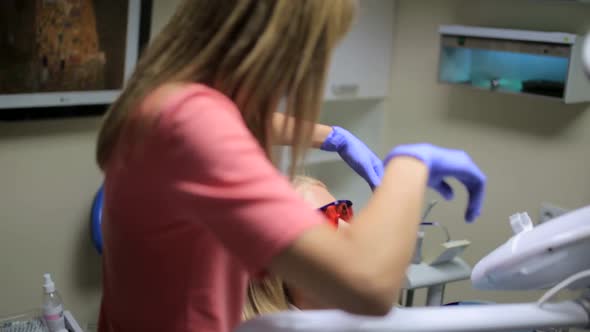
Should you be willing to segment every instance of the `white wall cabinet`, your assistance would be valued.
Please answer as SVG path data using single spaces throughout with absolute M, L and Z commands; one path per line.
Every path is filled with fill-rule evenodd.
M 353 133 L 378 154 L 382 149 L 381 144 L 383 133 L 382 127 L 385 109 L 384 101 L 390 92 L 391 63 L 392 59 L 394 26 L 394 0 L 359 0 L 359 13 L 350 32 L 339 46 L 334 55 L 328 77 L 323 107 L 320 122 L 329 125 L 342 127 Z M 323 181 L 338 199 L 351 199 L 357 207 L 362 207 L 371 195 L 369 185 L 344 163 L 337 153 L 310 150 L 305 159 L 305 173 Z M 286 173 L 290 162 L 290 148 L 278 148 L 280 167 Z
M 384 100 L 374 100 L 361 99 L 353 100 L 326 102 L 322 111 L 320 122 L 328 125 L 344 127 L 360 139 L 381 158 L 380 151 L 382 151 L 383 121 L 385 106 Z M 371 194 L 368 184 L 359 176 L 334 152 L 327 152 L 311 149 L 307 153 L 304 163 L 304 175 L 315 177 L 325 183 L 333 195 L 338 199 L 348 199 L 354 202 L 355 208 L 359 208 L 364 206 Z M 281 170 L 286 174 L 289 167 L 291 150 L 287 147 L 277 147 L 275 152 L 280 154 L 279 161 Z
M 327 124 L 340 126 L 352 132 L 377 153 L 381 150 L 382 127 L 385 106 L 383 100 L 389 95 L 393 46 L 395 0 L 358 0 L 359 5 L 357 17 L 346 37 L 342 40 L 334 53 L 329 71 L 325 93 L 325 101 L 320 122 Z M 305 162 L 307 174 L 318 178 L 326 183 L 334 195 L 340 198 L 348 198 L 354 201 L 356 206 L 362 206 L 370 194 L 369 187 L 340 158 L 338 154 L 313 150 L 309 152 Z M 160 14 L 154 17 L 152 24 L 154 31 L 159 31 L 163 25 L 173 12 L 179 0 L 162 1 L 154 2 L 155 11 Z M 279 167 L 286 173 L 290 160 L 290 150 L 283 147 L 275 150 L 279 157 Z
M 325 100 L 340 100 L 364 98 L 383 98 L 389 94 L 390 70 L 392 55 L 394 7 L 394 0 L 360 0 L 358 14 L 349 33 L 342 41 L 335 52 L 333 57 L 326 88 Z
M 322 117 L 322 123 L 341 126 L 351 131 L 364 141 L 368 141 L 378 144 L 380 140 L 381 131 L 380 127 L 383 114 L 383 100 L 389 95 L 393 46 L 395 0 L 360 0 L 357 17 L 350 31 L 338 47 L 333 57 L 327 80 Z M 341 159 L 335 154 L 318 151 L 310 151 L 306 160 L 306 165 L 336 161 Z M 289 148 L 282 148 L 280 160 L 282 169 L 286 170 L 288 166 L 290 153 Z M 367 103 L 358 103 L 363 100 Z
M 389 95 L 390 70 L 392 55 L 394 8 L 395 0 L 358 0 L 359 6 L 357 16 L 350 31 L 337 48 L 333 56 L 326 88 L 325 99 L 329 101 L 365 98 L 383 98 Z M 158 32 L 169 18 L 180 1 L 176 0 L 164 1 L 154 1 L 154 12 L 160 13 L 152 19 L 153 36 Z

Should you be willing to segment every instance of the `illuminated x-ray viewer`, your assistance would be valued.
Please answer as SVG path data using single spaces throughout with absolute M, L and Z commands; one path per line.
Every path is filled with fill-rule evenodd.
M 441 38 L 439 73 L 439 82 L 461 85 L 496 92 L 540 96 L 568 103 L 590 102 L 590 82 L 584 74 L 583 65 L 583 51 L 584 37 L 568 33 L 501 29 L 461 26 L 441 26 L 439 30 Z

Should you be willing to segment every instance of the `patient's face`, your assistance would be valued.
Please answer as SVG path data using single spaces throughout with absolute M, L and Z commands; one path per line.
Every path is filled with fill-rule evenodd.
M 319 208 L 333 202 L 337 200 L 327 189 L 321 186 L 317 185 L 309 185 L 304 188 L 298 190 L 303 197 L 305 201 L 309 202 L 313 208 Z M 348 226 L 348 223 L 344 222 L 343 220 L 339 220 L 338 226 L 339 230 Z
M 310 203 L 313 208 L 319 208 L 336 200 L 336 198 L 324 187 L 316 185 L 309 185 L 304 188 L 301 188 L 297 190 L 303 197 L 305 201 Z M 323 309 L 330 309 L 316 303 L 316 302 L 300 290 L 293 287 L 287 287 L 291 296 L 294 305 L 300 309 L 304 310 Z M 339 232 L 346 229 L 349 224 L 340 219 L 338 227 Z

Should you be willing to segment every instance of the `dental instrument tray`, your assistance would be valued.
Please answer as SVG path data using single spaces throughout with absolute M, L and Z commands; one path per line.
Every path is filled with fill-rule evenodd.
M 40 310 L 30 310 L 21 313 L 4 317 L 0 316 L 0 332 L 50 332 L 43 318 Z M 72 314 L 69 310 L 65 310 L 64 315 L 66 330 L 70 332 L 84 332 Z
M 0 332 L 49 332 L 49 331 L 42 317 L 40 312 L 35 310 L 30 311 L 6 317 L 0 317 Z

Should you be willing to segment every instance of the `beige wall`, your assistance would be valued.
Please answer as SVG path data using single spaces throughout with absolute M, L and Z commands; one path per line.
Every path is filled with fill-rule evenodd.
M 481 219 L 471 225 L 465 225 L 462 221 L 466 195 L 463 189 L 456 185 L 457 199 L 450 203 L 442 203 L 432 211 L 432 219 L 442 221 L 450 227 L 455 239 L 469 238 L 474 244 L 465 255 L 472 264 L 509 237 L 510 233 L 507 217 L 515 211 L 529 211 L 536 219 L 541 202 L 550 202 L 569 208 L 590 204 L 590 105 L 565 105 L 540 98 L 497 94 L 460 87 L 437 84 L 438 44 L 437 28 L 441 24 L 459 24 L 526 29 L 549 30 L 580 33 L 590 29 L 590 5 L 556 5 L 541 1 L 519 0 L 399 0 L 398 4 L 394 48 L 392 89 L 385 140 L 389 146 L 402 142 L 429 141 L 440 145 L 466 149 L 489 176 L 489 185 L 486 205 Z M 472 291 L 466 282 L 448 287 L 448 300 L 463 299 L 481 299 L 515 301 L 536 297 L 538 293 L 485 293 Z
M 35 308 L 41 303 L 42 273 L 51 272 L 68 308 L 73 311 L 83 328 L 92 330 L 97 320 L 100 298 L 100 259 L 91 246 L 89 228 L 89 215 L 94 193 L 101 181 L 101 175 L 94 163 L 94 147 L 99 118 L 86 118 L 46 121 L 35 121 L 23 123 L 0 123 L 0 316 Z M 153 31 L 159 31 L 179 1 L 154 0 Z
M 84 327 L 88 321 L 95 322 L 99 304 L 100 290 L 100 260 L 90 244 L 89 213 L 93 197 L 101 178 L 93 160 L 94 143 L 98 121 L 94 118 L 52 121 L 38 121 L 23 123 L 0 123 L 0 309 L 0 316 L 38 307 L 41 303 L 43 272 L 51 272 L 68 308 L 72 310 Z
M 490 183 L 486 210 L 477 224 L 464 226 L 461 220 L 465 194 L 459 190 L 456 202 L 438 205 L 432 216 L 449 225 L 455 238 L 468 238 L 477 244 L 466 257 L 473 263 L 509 235 L 505 217 L 517 210 L 537 211 L 540 201 L 549 201 L 567 207 L 580 206 L 590 201 L 590 175 L 586 170 L 590 160 L 590 114 L 586 105 L 567 106 L 534 98 L 492 94 L 436 84 L 437 43 L 436 28 L 440 23 L 455 23 L 579 32 L 590 25 L 590 6 L 572 5 L 542 5 L 526 0 L 513 1 L 453 0 L 401 0 L 399 5 L 396 29 L 391 107 L 388 119 L 390 126 L 385 138 L 388 145 L 411 141 L 431 141 L 439 144 L 467 149 L 489 175 Z M 52 272 L 68 306 L 83 324 L 95 322 L 100 298 L 99 259 L 90 245 L 88 219 L 92 197 L 101 177 L 93 162 L 93 152 L 98 118 L 19 123 L 0 123 L 0 284 L 0 315 L 24 310 L 40 304 L 42 272 Z M 515 301 L 530 297 L 525 294 L 492 294 L 472 292 L 466 283 L 449 288 L 449 300 L 471 298 Z M 172 12 L 177 1 L 154 0 L 153 29 L 158 31 Z
M 152 25 L 151 27 L 153 36 L 162 29 L 169 19 L 173 14 L 176 7 L 182 0 L 153 0 L 153 8 Z

